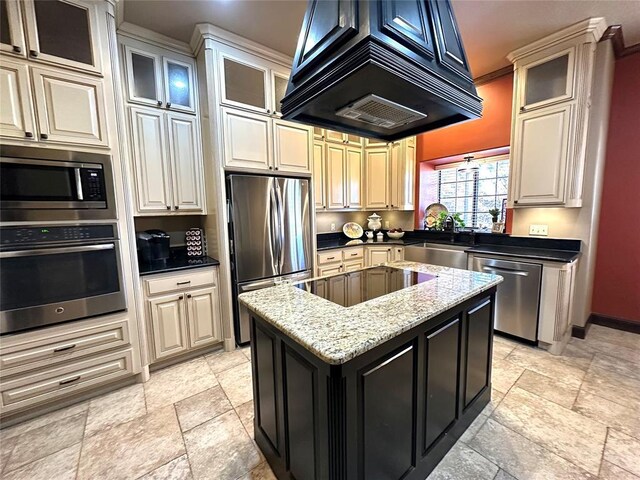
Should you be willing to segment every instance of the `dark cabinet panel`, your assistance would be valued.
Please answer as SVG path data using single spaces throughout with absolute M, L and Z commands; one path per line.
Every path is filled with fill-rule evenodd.
M 286 402 L 285 411 L 287 430 L 287 467 L 293 479 L 308 480 L 315 479 L 315 443 L 316 425 L 315 419 L 316 407 L 313 402 L 316 395 L 316 368 L 290 349 L 285 346 L 284 361 L 285 393 Z
M 379 2 L 381 19 L 381 31 L 412 50 L 418 53 L 427 60 L 432 60 L 434 57 L 434 49 L 429 20 L 425 10 L 423 0 L 408 0 L 399 2 Z
M 443 0 L 430 0 L 432 7 L 431 11 L 433 16 L 433 20 L 435 35 L 438 41 L 437 50 L 439 63 L 444 67 L 450 71 L 457 74 L 468 81 L 472 81 L 472 78 L 457 25 L 454 17 L 451 2 Z
M 362 405 L 360 409 L 362 429 L 361 445 L 363 445 L 360 470 L 365 480 L 387 480 L 400 479 L 414 465 L 415 435 L 416 364 L 416 349 L 412 343 L 383 357 L 362 371 L 360 379 Z
M 467 407 L 485 387 L 488 387 L 490 379 L 490 361 L 492 349 L 492 332 L 493 326 L 492 301 L 488 298 L 477 306 L 469 310 L 467 314 L 466 359 L 465 400 L 464 406 Z
M 333 1 L 319 0 L 311 0 L 298 42 L 292 73 L 294 78 L 301 73 L 317 66 L 326 54 L 337 49 L 349 39 L 358 33 L 357 16 L 356 12 L 358 0 L 337 0 Z
M 256 325 L 255 330 L 255 338 L 256 336 L 255 349 L 254 368 L 257 379 L 257 387 L 256 410 L 257 416 L 256 423 L 271 443 L 274 450 L 279 452 L 278 437 L 278 419 L 276 395 L 276 338 Z
M 423 453 L 427 451 L 455 421 L 457 416 L 458 394 L 458 367 L 460 328 L 460 318 L 456 317 L 434 331 L 425 335 L 426 372 L 425 439 Z

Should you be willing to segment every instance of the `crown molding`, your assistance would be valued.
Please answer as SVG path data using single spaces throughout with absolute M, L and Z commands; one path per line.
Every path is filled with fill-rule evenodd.
M 513 51 L 508 54 L 507 58 L 510 62 L 514 63 L 520 59 L 566 41 L 581 39 L 586 43 L 595 43 L 599 41 L 607 28 L 605 17 L 592 17 L 584 20 L 559 31 Z
M 290 68 L 294 58 L 277 51 L 211 24 L 205 23 L 200 23 L 195 26 L 191 39 L 190 44 L 192 51 L 197 55 L 204 44 L 205 40 L 209 40 L 245 50 L 250 53 L 256 54 L 269 60 L 286 66 Z
M 640 43 L 626 47 L 625 45 L 622 25 L 611 25 L 605 31 L 600 41 L 605 41 L 610 40 L 612 44 L 613 49 L 616 59 L 640 52 Z
M 148 29 L 126 22 L 122 22 L 117 31 L 118 35 L 124 36 L 163 48 L 175 51 L 175 52 L 193 57 L 194 55 L 192 50 L 189 44 L 172 38 Z
M 474 78 L 474 83 L 476 87 L 490 82 L 496 79 L 513 73 L 514 67 L 511 65 L 488 73 L 478 77 Z

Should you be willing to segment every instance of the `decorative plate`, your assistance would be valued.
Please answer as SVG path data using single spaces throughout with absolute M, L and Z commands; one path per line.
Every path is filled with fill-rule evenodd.
M 427 228 L 434 228 L 436 220 L 441 212 L 449 213 L 447 207 L 440 203 L 433 203 L 428 206 L 425 210 L 425 222 Z
M 343 225 L 343 232 L 348 238 L 355 239 L 362 237 L 363 233 L 363 228 L 358 223 L 354 222 L 349 222 Z

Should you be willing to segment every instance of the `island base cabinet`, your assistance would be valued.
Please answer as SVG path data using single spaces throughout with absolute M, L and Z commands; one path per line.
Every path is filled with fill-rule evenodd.
M 491 361 L 495 291 L 494 287 L 340 365 L 328 364 L 258 316 L 251 314 L 251 341 L 255 416 L 254 421 L 255 438 L 277 478 L 303 480 L 365 480 L 425 479 L 491 399 Z

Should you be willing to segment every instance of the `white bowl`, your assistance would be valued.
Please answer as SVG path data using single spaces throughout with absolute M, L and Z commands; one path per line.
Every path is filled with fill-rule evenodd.
M 388 237 L 392 239 L 399 239 L 403 237 L 405 233 L 406 232 L 387 232 Z

